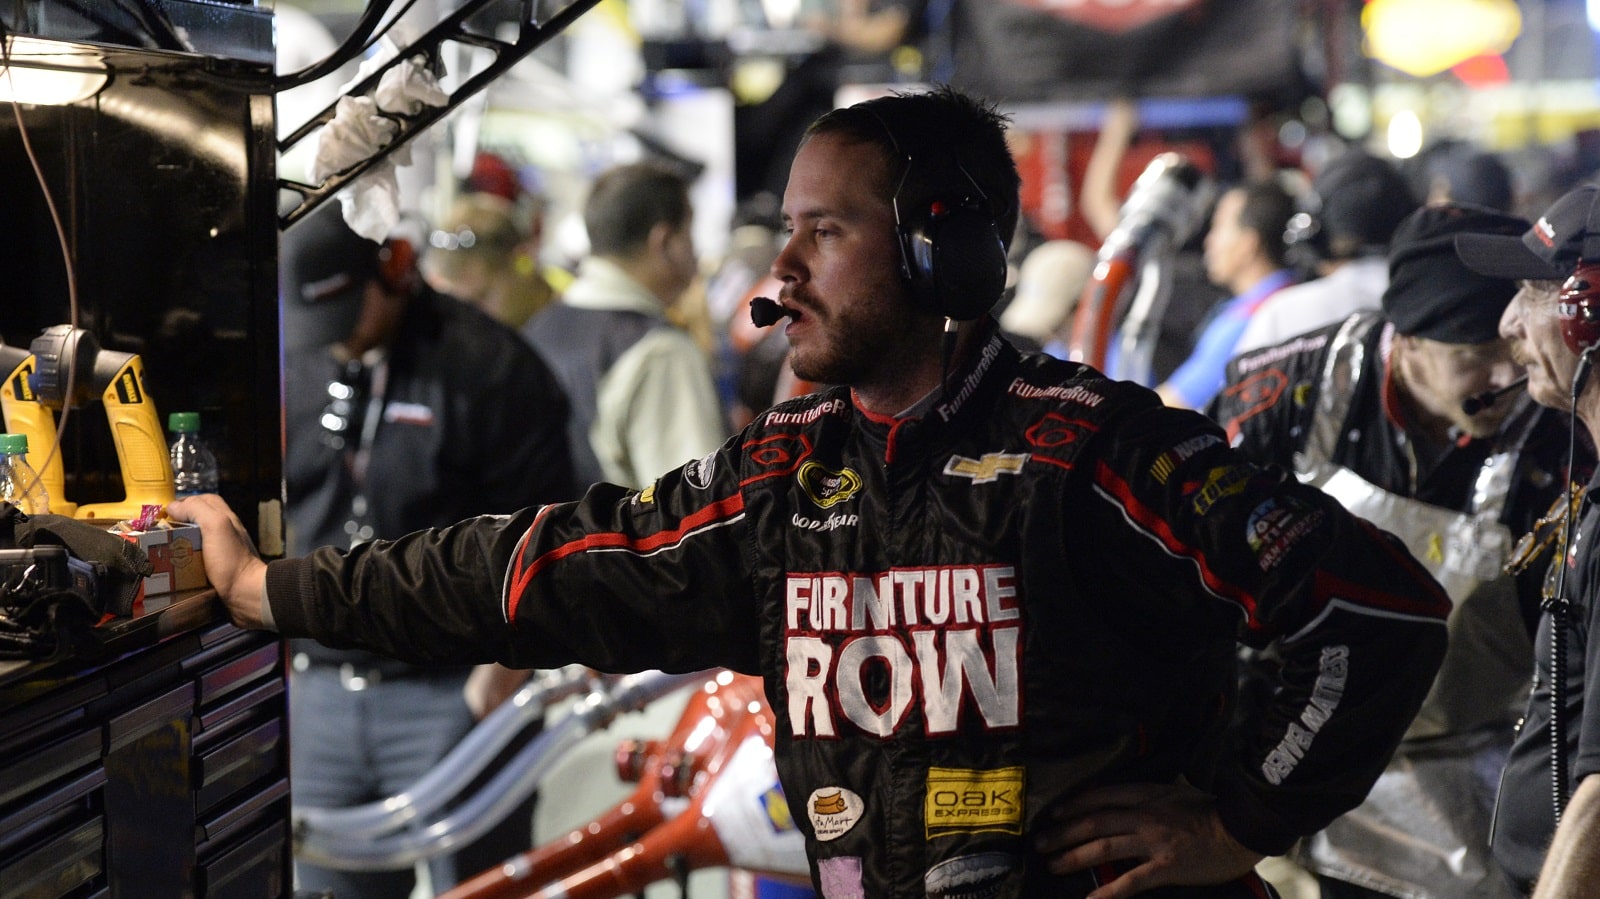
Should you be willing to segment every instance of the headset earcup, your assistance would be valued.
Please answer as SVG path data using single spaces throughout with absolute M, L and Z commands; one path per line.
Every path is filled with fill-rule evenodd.
M 390 238 L 384 242 L 378 253 L 378 276 L 387 289 L 399 293 L 410 293 L 415 285 L 415 279 L 418 275 L 418 262 L 416 250 L 411 241 L 401 238 Z
M 1000 298 L 1005 286 L 1007 270 L 1005 249 L 992 218 L 977 206 L 965 205 L 929 217 L 922 225 L 901 229 L 901 248 L 915 302 L 941 315 L 960 321 L 976 319 L 988 311 Z
M 1285 260 L 1292 266 L 1303 271 L 1311 271 L 1328 256 L 1326 237 L 1322 232 L 1322 224 L 1316 207 L 1321 205 L 1315 201 L 1309 202 L 1302 198 L 1299 202 L 1301 208 L 1288 220 L 1283 237 L 1285 249 Z
M 1600 295 L 1600 265 L 1580 265 L 1577 271 L 1562 285 L 1557 304 L 1557 315 L 1564 343 L 1575 354 L 1581 355 L 1584 351 L 1600 345 Z

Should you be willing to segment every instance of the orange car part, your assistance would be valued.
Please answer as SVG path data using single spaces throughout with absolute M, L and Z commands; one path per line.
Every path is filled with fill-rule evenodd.
M 735 756 L 757 740 L 770 760 L 774 717 L 765 702 L 759 678 L 722 672 L 691 698 L 671 735 L 663 741 L 625 743 L 618 757 L 647 753 L 640 770 L 639 786 L 627 798 L 586 824 L 466 881 L 443 895 L 441 899 L 606 899 L 639 893 L 650 883 L 685 876 L 690 869 L 733 866 L 739 853 L 729 853 L 706 806 Z M 777 877 L 799 878 L 803 874 L 793 864 L 772 866 Z M 687 806 L 673 815 L 662 806 L 677 795 L 686 797 Z

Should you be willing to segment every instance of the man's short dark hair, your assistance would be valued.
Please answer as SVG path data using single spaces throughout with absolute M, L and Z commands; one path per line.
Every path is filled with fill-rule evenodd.
M 679 228 L 687 222 L 691 213 L 688 183 L 678 172 L 664 165 L 648 161 L 619 166 L 602 173 L 592 185 L 584 210 L 585 223 L 592 253 L 599 255 L 624 256 L 632 254 L 643 247 L 652 229 L 660 223 Z
M 1255 232 L 1260 236 L 1262 249 L 1275 266 L 1286 265 L 1287 247 L 1285 236 L 1289 221 L 1297 211 L 1295 199 L 1283 185 L 1274 178 L 1243 185 L 1244 200 L 1239 219 L 1241 226 Z
M 945 86 L 922 93 L 897 93 L 827 112 L 806 129 L 805 141 L 819 134 L 840 134 L 852 140 L 878 145 L 892 161 L 889 182 L 882 186 L 885 200 L 891 197 L 909 157 L 912 164 L 899 194 L 902 211 L 920 206 L 935 198 L 971 195 L 974 181 L 986 198 L 1001 239 L 1008 247 L 1019 217 L 1020 177 L 1005 137 L 1009 119 L 992 104 Z

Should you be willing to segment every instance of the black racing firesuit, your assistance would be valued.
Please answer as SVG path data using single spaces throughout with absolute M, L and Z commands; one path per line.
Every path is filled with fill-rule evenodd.
M 1567 485 L 1569 419 L 1559 411 L 1540 407 L 1524 395 L 1499 401 L 1510 406 L 1498 432 L 1484 439 L 1462 437 L 1430 447 L 1412 421 L 1391 364 L 1395 330 L 1378 311 L 1366 311 L 1272 347 L 1241 354 L 1228 365 L 1228 383 L 1211 410 L 1236 447 L 1251 460 L 1284 466 L 1339 498 L 1352 511 L 1408 540 L 1415 554 L 1441 581 L 1456 602 L 1449 621 L 1450 647 L 1433 690 L 1387 769 L 1363 806 L 1297 848 L 1296 858 L 1321 877 L 1368 886 L 1379 882 L 1389 894 L 1447 899 L 1514 895 L 1489 853 L 1489 834 L 1496 781 L 1528 694 L 1533 655 L 1532 637 L 1544 579 L 1542 566 L 1528 566 L 1516 577 L 1502 573 L 1517 535 L 1528 533 Z
M 814 881 L 823 896 L 1083 896 L 1088 878 L 1053 879 L 1029 841 L 1057 803 L 1099 785 L 1184 779 L 1213 793 L 1223 826 L 1247 848 L 1274 855 L 1359 802 L 1426 694 L 1444 649 L 1447 597 L 1396 541 L 1280 471 L 1245 464 L 1205 416 L 1163 407 L 1152 392 L 1076 364 L 1015 351 L 989 321 L 979 351 L 919 406 L 896 418 L 867 412 L 841 387 L 786 402 L 763 414 L 714 453 L 667 474 L 642 492 L 598 484 L 579 502 L 478 519 L 388 542 L 270 563 L 266 587 L 271 613 L 282 632 L 429 660 L 469 658 L 544 668 L 577 662 L 609 671 L 727 669 L 762 674 L 777 723 L 775 750 L 782 786 L 806 841 Z M 1282 643 L 1282 688 L 1240 728 L 1229 728 L 1238 641 Z

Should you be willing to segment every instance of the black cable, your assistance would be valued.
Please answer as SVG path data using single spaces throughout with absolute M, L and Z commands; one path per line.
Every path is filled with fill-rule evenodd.
M 297 72 L 274 77 L 270 82 L 271 92 L 276 93 L 313 82 L 337 70 L 351 60 L 366 53 L 376 41 L 381 39 L 382 33 L 375 35 L 378 25 L 385 19 L 394 0 L 375 0 L 366 6 L 350 35 L 332 54 L 320 61 Z M 414 4 L 415 0 L 408 0 L 396 20 Z
M 1566 576 L 1573 535 L 1576 529 L 1575 512 L 1580 503 L 1570 500 L 1567 505 L 1561 552 L 1557 561 L 1557 577 L 1553 595 L 1545 599 L 1543 606 L 1551 616 L 1552 642 L 1550 669 L 1550 731 L 1552 810 L 1555 824 L 1559 826 L 1567 800 L 1569 775 L 1565 748 L 1566 736 L 1565 708 L 1566 702 L 1566 641 L 1571 603 L 1566 594 Z M 1577 422 L 1577 402 L 1589 376 L 1595 347 L 1591 346 L 1582 351 L 1571 389 L 1571 412 L 1573 420 Z M 1576 461 L 1577 427 L 1569 429 L 1568 478 L 1572 478 Z
M 211 70 L 194 72 L 214 84 L 254 93 L 278 93 L 316 81 L 337 71 L 349 62 L 363 55 L 387 33 L 389 28 L 378 31 L 395 0 L 373 0 L 364 10 L 349 36 L 328 56 L 299 71 L 282 75 L 268 74 L 262 77 L 241 76 L 236 73 Z M 409 0 L 391 22 L 390 27 L 414 5 L 417 0 Z

